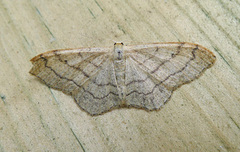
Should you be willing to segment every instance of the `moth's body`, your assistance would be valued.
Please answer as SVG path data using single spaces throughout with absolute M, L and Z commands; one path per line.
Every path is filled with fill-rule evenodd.
M 114 58 L 113 59 L 115 75 L 117 84 L 117 88 L 119 93 L 119 97 L 122 103 L 121 107 L 122 105 L 123 107 L 126 103 L 126 92 L 125 79 L 126 61 L 126 57 L 124 53 L 123 47 L 123 43 L 115 43 L 114 46 L 113 54 Z
M 39 78 L 50 87 L 61 91 L 72 96 L 80 107 L 92 115 L 98 115 L 118 107 L 129 107 L 142 108 L 146 110 L 158 110 L 170 99 L 173 91 L 184 84 L 192 81 L 197 78 L 208 68 L 212 66 L 215 61 L 215 55 L 205 48 L 196 44 L 188 43 L 168 42 L 170 43 L 158 43 L 130 46 L 125 46 L 121 43 L 116 43 L 114 47 L 100 48 L 85 48 L 62 50 L 57 50 L 46 52 L 35 57 L 31 60 L 34 65 L 30 72 Z

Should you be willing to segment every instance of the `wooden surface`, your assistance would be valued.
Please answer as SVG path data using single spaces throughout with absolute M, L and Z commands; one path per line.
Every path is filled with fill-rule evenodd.
M 18 0 L 14 1 L 0 0 L 0 116 L 0 151 L 85 151 L 89 152 L 100 151 L 206 151 L 240 151 L 240 43 L 240 2 L 236 0 L 161 0 L 139 1 L 116 0 L 112 1 L 88 0 L 51 1 L 43 0 Z M 204 73 L 202 77 L 189 84 L 183 86 L 175 91 L 170 101 L 159 112 L 148 112 L 136 109 L 121 109 L 112 111 L 100 116 L 92 117 L 78 107 L 70 96 L 66 95 L 59 91 L 50 89 L 28 73 L 32 66 L 29 60 L 36 55 L 53 49 L 101 46 L 112 46 L 115 41 L 121 41 L 127 44 L 133 44 L 157 42 L 185 42 L 191 42 L 200 44 L 213 51 L 217 58 L 215 65 Z

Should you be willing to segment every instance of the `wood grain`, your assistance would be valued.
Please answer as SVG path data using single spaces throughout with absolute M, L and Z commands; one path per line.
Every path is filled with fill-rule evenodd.
M 0 151 L 240 151 L 240 110 L 240 75 L 240 60 L 239 13 L 240 2 L 234 1 L 220 0 L 216 1 L 198 0 L 136 1 L 100 1 L 96 0 L 88 1 L 73 0 L 69 1 L 42 1 L 28 0 L 15 1 L 1 0 L 0 5 L 0 118 Z M 197 80 L 176 90 L 167 106 L 156 112 L 147 112 L 143 110 L 131 109 L 118 109 L 100 116 L 92 117 L 87 114 L 76 105 L 71 97 L 55 90 L 50 89 L 28 73 L 32 65 L 29 60 L 33 57 L 48 50 L 53 50 L 67 48 L 92 47 L 96 46 L 101 47 L 113 45 L 113 41 L 123 41 L 126 45 L 156 42 L 191 42 L 203 45 L 214 53 L 217 58 L 215 65 Z

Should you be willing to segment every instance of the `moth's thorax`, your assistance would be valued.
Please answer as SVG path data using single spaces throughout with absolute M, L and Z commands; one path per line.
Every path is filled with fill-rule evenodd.
M 123 44 L 124 43 L 115 43 L 114 46 L 114 64 L 115 74 L 117 85 L 117 86 L 119 93 L 119 97 L 122 101 L 122 105 L 126 104 L 125 103 L 126 94 L 125 77 L 126 61 L 126 59 L 124 55 Z
M 123 43 L 115 43 L 114 46 L 114 53 L 113 51 L 114 55 L 114 60 L 122 60 L 124 57 Z

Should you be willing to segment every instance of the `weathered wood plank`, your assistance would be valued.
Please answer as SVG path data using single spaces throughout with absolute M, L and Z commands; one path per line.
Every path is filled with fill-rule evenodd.
M 17 1 L 1 0 L 0 5 L 0 117 L 0 151 L 240 151 L 240 98 L 239 94 L 240 90 L 240 60 L 239 49 L 240 45 L 239 34 L 239 2 L 222 0 L 216 1 L 198 0 L 132 1 L 100 1 L 96 0 L 88 1 L 73 0 L 69 1 L 29 1 L 25 0 Z M 215 65 L 196 81 L 182 87 L 174 93 L 171 100 L 164 108 L 157 112 L 147 112 L 143 110 L 131 109 L 114 110 L 101 116 L 93 117 L 78 108 L 73 99 L 59 91 L 50 89 L 28 73 L 32 65 L 29 60 L 36 55 L 53 49 L 101 46 L 112 46 L 114 41 L 122 41 L 126 44 L 134 44 L 155 42 L 180 41 L 199 43 L 214 52 L 218 59 Z

